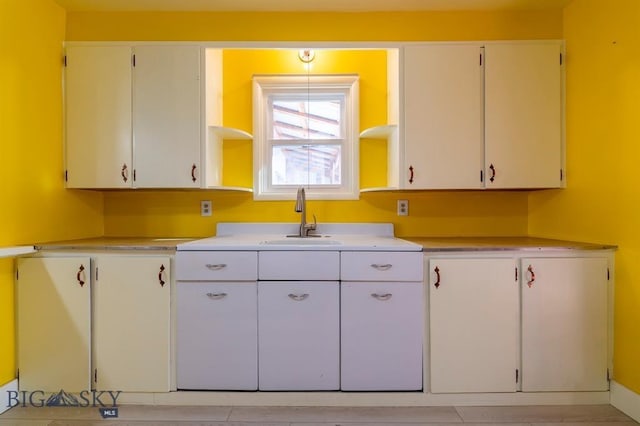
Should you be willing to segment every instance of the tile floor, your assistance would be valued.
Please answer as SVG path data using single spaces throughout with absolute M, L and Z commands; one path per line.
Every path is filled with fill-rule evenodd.
M 411 426 L 426 425 L 433 426 L 460 423 L 467 425 L 534 426 L 630 426 L 639 424 L 610 405 L 532 406 L 489 407 L 222 407 L 200 406 L 148 406 L 120 405 L 118 419 L 102 420 L 97 409 L 68 407 L 26 408 L 16 407 L 0 415 L 0 426 L 82 426 L 103 425 L 122 426 L 126 425 L 145 426 L 155 425 L 164 426 L 355 426 Z

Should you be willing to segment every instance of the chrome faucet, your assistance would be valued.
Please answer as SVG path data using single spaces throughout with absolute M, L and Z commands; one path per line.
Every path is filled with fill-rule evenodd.
M 295 208 L 295 212 L 301 213 L 301 221 L 299 229 L 299 234 L 296 236 L 303 238 L 317 236 L 309 233 L 311 231 L 315 231 L 317 224 L 315 215 L 313 215 L 314 220 L 314 224 L 308 224 L 306 220 L 306 199 L 304 187 L 300 187 L 297 192 Z

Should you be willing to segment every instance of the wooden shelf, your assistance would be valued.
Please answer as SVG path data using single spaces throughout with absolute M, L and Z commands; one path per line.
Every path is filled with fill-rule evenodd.
M 13 257 L 26 254 L 35 253 L 36 251 L 34 246 L 16 246 L 12 247 L 0 247 L 0 258 Z

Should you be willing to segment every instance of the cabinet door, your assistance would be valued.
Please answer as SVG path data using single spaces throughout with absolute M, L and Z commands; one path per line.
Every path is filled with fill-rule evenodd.
M 463 392 L 516 392 L 517 351 L 519 316 L 519 290 L 516 274 L 516 263 L 514 259 L 506 258 L 469 259 L 460 258 L 456 259 L 431 259 L 429 263 L 430 325 L 430 363 L 431 389 L 432 393 Z
M 483 72 L 480 58 L 481 52 L 480 45 L 455 44 L 449 45 L 411 46 L 404 49 L 404 169 L 400 180 L 402 187 L 412 189 L 481 188 L 483 184 L 481 178 L 483 162 Z
M 503 43 L 487 44 L 485 48 L 486 61 L 485 70 L 485 162 L 486 184 L 487 188 L 537 188 L 561 186 L 563 114 L 561 43 L 540 42 L 536 43 Z
M 68 188 L 121 188 L 132 187 L 132 172 L 131 75 L 131 48 L 126 46 L 71 46 L 66 49 L 65 88 L 66 175 Z
M 522 260 L 523 279 L 522 292 L 522 391 L 604 391 L 608 390 L 607 371 L 608 342 L 607 337 L 607 269 L 608 263 L 606 258 L 531 258 Z
M 423 386 L 423 367 L 424 303 L 423 282 L 341 282 L 341 390 L 420 390 Z
M 258 282 L 259 370 L 259 390 L 336 390 L 340 388 L 339 367 L 339 282 Z
M 256 282 L 219 283 L 215 282 L 177 282 L 177 388 L 182 389 L 243 390 L 256 390 L 258 385 L 257 336 L 257 287 Z
M 77 392 L 91 389 L 91 324 L 90 261 L 89 257 L 74 257 L 72 258 L 25 258 L 17 260 L 18 271 L 17 288 L 18 355 L 19 381 L 20 390 L 31 391 L 58 392 L 61 388 L 68 392 Z
M 201 91 L 200 78 L 200 49 L 196 46 L 139 46 L 135 48 L 134 87 L 134 103 L 133 107 L 134 133 L 135 187 L 142 187 L 187 188 L 200 187 L 200 122 L 201 106 L 200 95 Z
M 135 392 L 168 392 L 170 384 L 170 258 L 166 256 L 105 256 L 96 258 L 96 274 L 94 294 L 94 360 L 97 371 L 95 389 L 112 389 Z

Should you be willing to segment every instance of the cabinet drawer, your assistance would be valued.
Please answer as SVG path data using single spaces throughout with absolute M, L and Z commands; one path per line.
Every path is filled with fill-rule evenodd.
M 255 281 L 257 278 L 257 252 L 194 251 L 178 252 L 177 251 L 175 265 L 176 280 L 187 281 Z
M 341 252 L 341 279 L 344 281 L 423 281 L 423 252 Z
M 339 252 L 327 251 L 267 251 L 263 252 L 259 252 L 259 280 L 340 280 L 340 261 Z

